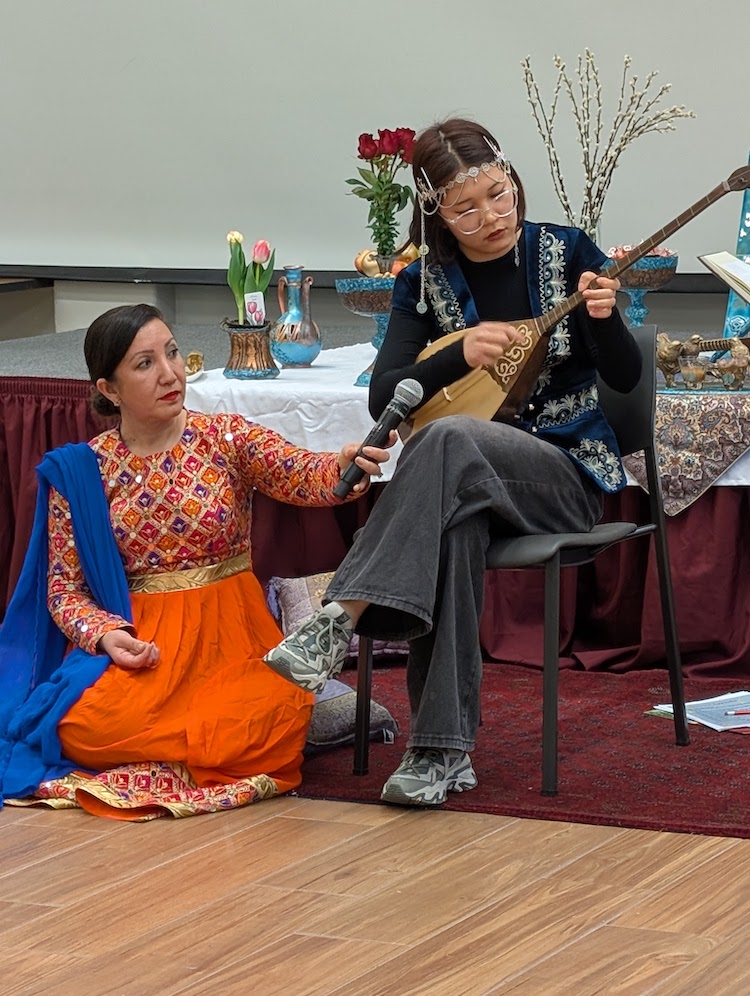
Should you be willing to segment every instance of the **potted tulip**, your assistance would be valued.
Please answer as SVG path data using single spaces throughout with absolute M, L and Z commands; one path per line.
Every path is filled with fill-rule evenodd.
M 230 261 L 227 273 L 227 282 L 234 296 L 238 313 L 238 323 L 242 325 L 261 326 L 265 324 L 265 302 L 264 295 L 272 277 L 275 254 L 266 240 L 259 240 L 254 244 L 250 263 L 247 262 L 243 248 L 243 237 L 240 232 L 230 231 L 227 236 L 230 249 Z
M 234 297 L 237 310 L 237 320 L 225 320 L 223 327 L 229 332 L 231 348 L 230 360 L 224 371 L 226 377 L 250 379 L 278 377 L 279 369 L 274 362 L 270 349 L 270 324 L 266 321 L 265 294 L 272 276 L 275 253 L 266 240 L 259 240 L 254 244 L 249 264 L 243 249 L 243 235 L 237 231 L 230 231 L 227 235 L 230 252 L 230 260 L 227 272 L 227 282 Z

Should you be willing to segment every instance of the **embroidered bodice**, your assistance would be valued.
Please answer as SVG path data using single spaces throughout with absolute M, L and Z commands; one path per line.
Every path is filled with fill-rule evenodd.
M 188 411 L 185 431 L 173 450 L 144 457 L 132 453 L 122 441 L 117 428 L 102 433 L 89 443 L 98 459 L 115 538 L 127 576 L 178 571 L 210 565 L 250 551 L 252 493 L 255 488 L 278 501 L 304 506 L 326 506 L 335 502 L 332 492 L 340 476 L 335 453 L 312 453 L 289 444 L 279 434 L 233 414 L 207 415 Z M 123 619 L 99 610 L 85 585 L 75 544 L 67 501 L 52 488 L 49 500 L 49 550 L 48 605 L 52 617 L 69 639 L 92 652 L 99 638 L 109 630 L 127 625 Z

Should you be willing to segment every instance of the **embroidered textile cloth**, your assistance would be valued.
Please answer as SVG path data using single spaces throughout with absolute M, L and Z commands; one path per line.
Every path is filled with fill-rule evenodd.
M 730 468 L 750 447 L 750 394 L 734 392 L 692 392 L 657 393 L 656 424 L 656 448 L 666 514 L 673 516 L 687 508 L 711 487 L 718 477 Z M 623 459 L 626 468 L 644 489 L 648 486 L 643 454 L 634 454 Z
M 8 804 L 16 806 L 46 805 L 52 808 L 83 808 L 96 814 L 137 822 L 151 820 L 163 816 L 186 817 L 236 808 L 277 795 L 276 783 L 266 775 L 245 778 L 229 784 L 201 787 L 197 785 L 184 765 L 142 762 L 120 766 L 93 776 L 75 772 L 63 778 L 47 781 L 39 785 L 33 798 L 6 800 Z

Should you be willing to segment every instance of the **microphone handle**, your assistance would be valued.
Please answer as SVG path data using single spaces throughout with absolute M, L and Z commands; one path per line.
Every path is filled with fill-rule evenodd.
M 367 446 L 381 447 L 388 440 L 391 430 L 395 429 L 401 423 L 410 408 L 394 399 L 387 405 L 380 418 L 360 446 L 354 458 L 342 474 L 340 480 L 335 487 L 333 492 L 335 496 L 342 499 L 348 496 L 354 486 L 362 480 L 366 472 L 355 463 L 356 457 L 361 455 L 363 450 Z

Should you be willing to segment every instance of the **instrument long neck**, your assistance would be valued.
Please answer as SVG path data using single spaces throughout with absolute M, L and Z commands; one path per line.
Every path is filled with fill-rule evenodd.
M 618 259 L 613 260 L 603 271 L 608 278 L 616 278 L 636 262 L 669 237 L 691 220 L 732 189 L 726 180 L 719 185 L 681 214 L 647 239 L 640 243 L 632 250 Z M 568 314 L 584 301 L 583 292 L 577 291 L 535 321 L 541 334 L 546 335 Z

